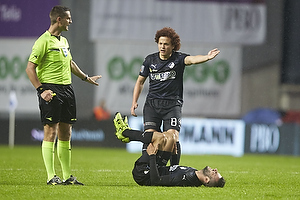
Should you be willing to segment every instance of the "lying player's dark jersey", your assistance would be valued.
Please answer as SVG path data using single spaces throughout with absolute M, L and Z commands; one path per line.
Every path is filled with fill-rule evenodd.
M 201 186 L 202 184 L 198 178 L 195 173 L 196 169 L 189 167 L 182 166 L 176 165 L 167 167 L 168 171 L 165 171 L 163 175 L 161 171 L 160 175 L 158 169 L 156 166 L 156 156 L 154 156 L 156 155 L 150 156 L 150 171 L 151 185 L 162 186 Z
M 159 52 L 151 54 L 146 57 L 141 68 L 139 75 L 146 77 L 150 76 L 149 77 L 149 92 L 147 97 L 153 99 L 173 99 L 178 100 L 176 99 L 183 100 L 183 75 L 185 67 L 184 58 L 189 55 L 179 52 L 173 52 L 171 57 L 166 60 L 161 60 L 159 57 Z
M 195 171 L 197 171 L 196 169 L 189 167 L 181 166 L 177 165 L 171 166 L 161 166 L 157 167 L 156 162 L 156 156 L 151 154 L 150 159 L 150 163 L 143 163 L 139 162 L 139 160 L 135 163 L 135 167 L 132 172 L 134 180 L 140 185 L 157 186 L 195 186 L 197 187 L 202 185 L 202 184 L 196 175 Z

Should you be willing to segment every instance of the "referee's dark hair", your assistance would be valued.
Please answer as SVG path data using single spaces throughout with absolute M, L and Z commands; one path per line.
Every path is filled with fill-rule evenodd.
M 55 24 L 57 21 L 57 17 L 59 17 L 63 18 L 67 15 L 66 12 L 66 11 L 70 11 L 71 10 L 67 7 L 58 5 L 56 6 L 54 6 L 51 10 L 49 16 L 51 21 L 51 25 Z

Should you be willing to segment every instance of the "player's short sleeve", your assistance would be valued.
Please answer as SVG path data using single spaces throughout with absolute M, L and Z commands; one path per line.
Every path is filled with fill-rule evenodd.
M 149 74 L 149 63 L 148 59 L 149 61 L 148 57 L 146 57 L 141 67 L 139 74 L 140 75 L 144 77 L 147 77 Z
M 184 61 L 187 56 L 190 56 L 190 54 L 186 54 L 186 53 L 179 52 L 180 62 L 181 60 L 181 65 L 185 66 L 185 62 Z

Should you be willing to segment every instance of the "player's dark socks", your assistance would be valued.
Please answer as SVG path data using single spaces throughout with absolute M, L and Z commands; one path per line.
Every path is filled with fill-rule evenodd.
M 137 162 L 144 163 L 148 163 L 149 161 L 149 156 L 147 152 L 146 153 L 147 145 L 148 144 L 144 144 L 142 152 L 142 156 L 137 160 Z
M 124 137 L 128 137 L 130 141 L 139 141 L 145 143 L 151 143 L 152 139 L 153 132 L 144 132 L 136 130 L 132 130 L 128 129 L 126 130 L 122 133 Z
M 170 165 L 179 165 L 181 153 L 181 146 L 178 140 L 176 143 L 177 150 L 177 154 L 173 154 L 170 159 Z
M 170 160 L 171 152 L 163 151 L 158 151 L 156 155 L 157 155 L 156 158 L 157 156 L 156 163 L 160 166 L 166 166 L 169 160 Z

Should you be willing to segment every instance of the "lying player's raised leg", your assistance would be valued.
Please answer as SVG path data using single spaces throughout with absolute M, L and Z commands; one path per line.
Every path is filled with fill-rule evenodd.
M 115 134 L 117 138 L 123 142 L 128 143 L 130 141 L 129 138 L 123 136 L 123 132 L 126 130 L 130 129 L 127 122 L 127 118 L 125 118 L 125 123 L 120 113 L 118 111 L 115 115 L 114 120 L 113 120 L 116 131 Z

